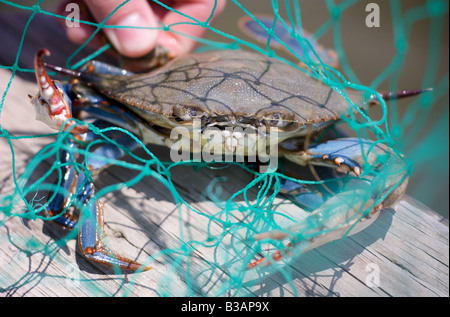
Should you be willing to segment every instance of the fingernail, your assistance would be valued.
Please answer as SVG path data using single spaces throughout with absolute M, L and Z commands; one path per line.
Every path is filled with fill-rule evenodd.
M 149 52 L 154 47 L 157 36 L 157 30 L 151 29 L 132 28 L 135 27 L 154 27 L 154 25 L 148 25 L 151 23 L 138 13 L 132 13 L 121 20 L 114 25 L 121 26 L 125 26 L 128 28 L 123 28 L 105 29 L 105 32 L 113 46 L 122 54 L 129 57 L 139 57 Z

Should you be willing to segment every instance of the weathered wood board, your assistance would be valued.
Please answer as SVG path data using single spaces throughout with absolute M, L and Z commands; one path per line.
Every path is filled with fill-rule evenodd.
M 5 296 L 91 296 L 95 295 L 118 296 L 170 296 L 185 295 L 214 296 L 228 280 L 229 267 L 210 269 L 204 261 L 215 257 L 215 248 L 199 247 L 189 258 L 191 262 L 176 266 L 176 254 L 161 255 L 162 250 L 177 249 L 183 246 L 181 240 L 203 239 L 207 236 L 204 216 L 186 209 L 178 209 L 170 192 L 151 177 L 147 177 L 134 186 L 104 196 L 106 231 L 111 247 L 141 262 L 151 255 L 160 255 L 151 264 L 152 270 L 137 274 L 116 274 L 110 269 L 88 263 L 79 253 L 75 239 L 70 239 L 60 248 L 55 248 L 55 241 L 62 239 L 68 232 L 51 223 L 38 220 L 22 222 L 20 218 L 0 214 L 0 221 L 4 221 L 0 227 L 0 295 Z M 393 209 L 384 210 L 373 226 L 339 243 L 322 246 L 301 256 L 281 271 L 270 274 L 266 271 L 255 270 L 247 273 L 237 295 L 275 296 L 449 296 L 449 268 L 448 221 L 406 195 Z M 216 170 L 185 168 L 173 171 L 174 184 L 186 200 L 198 210 L 210 215 L 218 209 L 204 193 L 213 179 L 220 176 L 224 196 L 241 188 L 250 181 L 250 176 L 235 168 Z M 38 90 L 31 73 L 21 77 L 16 74 L 5 98 L 1 115 L 1 127 L 12 136 L 27 136 L 40 135 L 53 132 L 42 123 L 36 121 L 27 94 L 33 94 Z M 9 193 L 14 187 L 15 178 L 19 177 L 35 154 L 45 145 L 53 141 L 56 137 L 24 138 L 10 141 L 2 136 L 0 140 L 0 194 Z M 58 38 L 65 38 L 54 22 L 45 17 L 36 16 L 26 34 L 24 47 L 20 53 L 19 67 L 30 68 L 33 55 L 40 46 L 49 47 L 53 53 L 52 62 L 56 64 L 73 51 L 64 39 L 54 44 L 41 29 L 52 29 Z M 9 66 L 13 64 L 26 17 L 0 16 L 2 23 L 0 37 L 8 48 L 0 53 L 0 64 Z M 103 172 L 96 183 L 98 188 L 130 179 L 131 173 L 120 168 L 114 167 Z M 302 211 L 280 196 L 276 202 L 283 213 L 296 214 Z M 0 88 L 3 95 L 11 76 L 10 70 L 0 69 Z M 32 176 L 36 177 L 49 168 L 51 162 L 45 162 Z M 156 147 L 150 147 L 157 154 L 167 158 L 167 150 Z M 211 225 L 211 234 L 217 234 L 219 229 Z M 193 293 L 187 293 L 187 285 L 192 286 Z M 231 287 L 228 295 L 236 295 Z

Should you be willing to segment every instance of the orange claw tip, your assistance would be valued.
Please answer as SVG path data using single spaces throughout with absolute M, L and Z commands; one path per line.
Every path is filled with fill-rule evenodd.
M 119 263 L 114 264 L 113 262 L 112 265 L 118 265 L 121 269 L 125 270 L 138 271 L 147 271 L 151 269 L 151 267 L 142 265 L 139 263 L 116 253 L 115 252 L 114 257 L 118 262 Z
M 46 48 L 43 48 L 39 49 L 39 50 L 36 55 L 37 58 L 42 58 L 44 56 L 49 56 L 51 55 L 50 51 Z
M 147 266 L 143 268 L 142 271 L 147 271 L 151 270 L 151 267 Z
M 142 265 L 138 263 L 131 260 L 125 260 L 123 261 L 127 264 L 123 265 L 119 265 L 119 267 L 125 270 L 137 271 L 141 271 L 143 272 L 151 270 L 151 267 Z
M 45 72 L 44 67 L 43 57 L 45 56 L 49 56 L 51 55 L 49 50 L 45 48 L 40 48 L 42 49 L 39 49 L 35 56 L 34 63 L 35 61 L 35 69 L 36 73 L 40 75 L 44 75 Z

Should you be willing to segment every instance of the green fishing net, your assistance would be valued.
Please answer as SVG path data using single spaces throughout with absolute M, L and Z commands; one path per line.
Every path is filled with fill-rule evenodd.
M 164 149 L 141 144 L 141 149 L 116 162 L 96 179 L 96 197 L 105 202 L 105 218 L 106 244 L 114 250 L 136 250 L 129 256 L 153 270 L 123 275 L 118 268 L 111 268 L 106 279 L 94 265 L 90 266 L 71 253 L 69 246 L 77 236 L 77 230 L 54 232 L 49 218 L 42 212 L 48 197 L 59 190 L 58 185 L 62 177 L 60 151 L 73 136 L 66 132 L 36 134 L 11 132 L 3 126 L 8 119 L 2 110 L 15 100 L 8 99 L 11 87 L 18 77 L 35 72 L 19 63 L 23 45 L 32 40 L 27 37 L 28 27 L 36 19 L 43 16 L 63 21 L 66 17 L 51 13 L 52 2 L 43 1 L 23 4 L 0 0 L 1 5 L 28 15 L 22 34 L 10 34 L 20 39 L 16 57 L 0 67 L 7 79 L 2 81 L 0 112 L 2 151 L 10 156 L 5 184 L 0 189 L 0 243 L 15 249 L 12 261 L 0 269 L 0 290 L 7 295 L 21 294 L 45 281 L 56 287 L 46 295 L 70 295 L 72 288 L 83 289 L 84 295 L 140 295 L 133 290 L 145 288 L 148 294 L 162 296 L 234 296 L 255 295 L 255 285 L 260 285 L 262 280 L 281 276 L 289 286 L 291 294 L 298 295 L 288 263 L 303 253 L 302 245 L 286 250 L 286 241 L 271 240 L 255 241 L 251 238 L 259 233 L 281 228 L 297 223 L 301 218 L 291 206 L 292 199 L 280 194 L 280 183 L 286 180 L 299 183 L 327 183 L 321 180 L 298 180 L 283 172 L 293 167 L 281 162 L 281 170 L 259 173 L 244 163 L 212 164 L 194 161 L 172 162 Z M 337 90 L 344 85 L 365 92 L 434 88 L 431 92 L 407 100 L 384 102 L 375 110 L 344 120 L 345 129 L 357 137 L 375 139 L 406 155 L 408 173 L 412 177 L 407 193 L 444 214 L 448 212 L 448 101 L 448 1 L 391 1 L 377 4 L 380 17 L 372 16 L 370 1 L 274 1 L 230 0 L 224 13 L 214 24 L 190 18 L 186 23 L 208 28 L 205 38 L 196 39 L 199 43 L 198 51 L 213 49 L 241 49 L 254 50 L 282 60 L 296 68 L 301 61 L 304 70 Z M 77 68 L 89 60 L 102 57 L 111 45 L 84 53 L 89 40 L 64 57 L 67 68 Z M 272 263 L 260 270 L 246 270 L 252 261 L 274 254 L 278 249 L 285 255 L 282 261 Z M 15 146 L 19 140 L 42 144 L 43 148 L 29 157 L 26 165 L 17 161 L 17 157 L 24 158 L 23 147 Z M 328 66 L 323 62 L 325 47 L 335 49 L 339 65 Z M 103 143 L 114 142 L 106 136 L 111 128 L 97 129 L 91 127 Z M 264 35 L 243 29 L 244 21 L 255 21 Z M 182 34 L 179 25 L 165 25 L 157 28 Z M 96 27 L 96 33 L 109 26 L 80 20 Z M 32 230 L 50 231 L 46 240 Z M 175 10 L 163 2 L 154 0 L 156 4 L 168 10 Z M 368 210 L 361 207 L 354 217 L 362 217 Z M 282 39 L 277 32 L 278 28 L 286 30 Z M 13 223 L 18 220 L 23 223 L 23 230 Z M 46 271 L 51 264 L 60 270 Z M 108 221 L 108 213 L 115 215 L 114 221 Z M 298 240 L 305 238 L 300 231 L 296 236 Z M 28 103 L 14 106 L 31 108 Z M 117 129 L 134 138 L 127 130 Z

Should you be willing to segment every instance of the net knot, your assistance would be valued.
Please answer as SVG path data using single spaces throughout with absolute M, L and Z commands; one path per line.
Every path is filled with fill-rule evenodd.
M 32 11 L 36 14 L 41 12 L 41 9 L 39 5 L 37 4 L 36 4 L 31 7 Z

